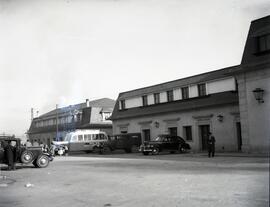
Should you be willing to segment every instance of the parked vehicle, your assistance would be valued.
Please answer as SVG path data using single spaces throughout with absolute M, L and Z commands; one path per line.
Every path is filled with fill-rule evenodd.
M 187 143 L 186 143 L 184 139 L 178 136 L 166 135 L 160 135 L 152 141 L 146 141 L 140 146 L 140 150 L 144 155 L 148 155 L 150 153 L 154 154 L 158 154 L 163 151 L 168 151 L 172 153 L 176 152 L 177 151 L 181 153 L 191 149 L 190 145 Z
M 88 153 L 94 151 L 100 151 L 100 149 L 103 149 L 104 144 L 108 142 L 108 137 L 106 133 L 99 130 L 76 130 L 73 132 L 71 132 L 66 135 L 64 141 L 55 141 L 52 143 L 56 146 L 64 146 L 68 147 L 66 152 L 86 152 Z
M 109 137 L 109 140 L 108 145 L 111 151 L 118 149 L 122 149 L 126 151 L 124 152 L 130 153 L 133 151 L 137 151 L 141 144 L 141 134 L 139 133 L 129 133 L 127 134 L 120 134 L 112 136 Z
M 53 157 L 51 153 L 49 152 L 44 152 L 42 148 L 43 147 L 37 146 L 39 147 L 29 147 L 23 146 L 21 145 L 21 141 L 19 138 L 11 137 L 1 137 L 0 140 L 0 163 L 6 164 L 6 159 L 4 155 L 4 146 L 3 148 L 4 142 L 12 141 L 11 142 L 12 144 L 16 149 L 15 155 L 16 163 L 30 164 L 31 163 L 36 167 L 40 168 L 44 168 L 48 166 L 50 161 L 53 161 Z
M 61 155 L 59 156 L 66 155 L 68 152 L 68 147 L 66 145 L 60 144 L 53 144 L 51 147 L 50 152 L 51 150 L 52 154 L 56 156 L 57 155 Z

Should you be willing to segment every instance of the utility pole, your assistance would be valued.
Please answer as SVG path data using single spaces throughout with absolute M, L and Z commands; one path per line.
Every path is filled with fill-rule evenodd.
M 56 104 L 56 141 L 58 141 L 58 104 Z

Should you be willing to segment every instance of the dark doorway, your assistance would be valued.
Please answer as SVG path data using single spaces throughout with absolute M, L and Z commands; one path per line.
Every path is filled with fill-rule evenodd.
M 238 151 L 241 151 L 242 143 L 241 128 L 241 123 L 240 122 L 236 122 L 237 137 L 238 147 Z
M 207 138 L 210 131 L 210 126 L 208 125 L 200 125 L 199 128 L 201 140 L 201 149 L 203 150 L 207 150 Z
M 173 136 L 177 136 L 177 127 L 170 127 L 172 128 L 168 128 L 169 134 Z
M 144 142 L 145 141 L 150 141 L 150 129 L 144 129 L 143 131 L 142 129 L 143 135 Z

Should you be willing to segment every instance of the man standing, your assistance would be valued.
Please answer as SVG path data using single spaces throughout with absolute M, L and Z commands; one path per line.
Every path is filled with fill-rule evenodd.
M 8 168 L 8 170 L 14 170 L 16 169 L 14 163 L 15 158 L 14 154 L 15 156 L 14 150 L 15 152 L 15 147 L 13 147 L 10 140 L 9 139 L 8 144 L 5 145 L 4 149 L 5 157 L 7 162 Z
M 207 138 L 208 152 L 208 157 L 212 157 L 210 156 L 214 157 L 215 151 L 215 137 L 213 136 L 211 132 L 209 132 L 208 139 Z

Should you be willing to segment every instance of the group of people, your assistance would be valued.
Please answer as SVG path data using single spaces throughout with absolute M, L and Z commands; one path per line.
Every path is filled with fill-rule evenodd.
M 12 170 L 16 170 L 16 161 L 17 159 L 16 146 L 14 146 L 12 145 L 12 141 L 8 140 L 10 141 L 5 142 L 4 140 L 2 143 L 2 144 L 4 151 L 4 155 L 6 162 L 6 163 L 8 166 L 7 170 L 9 171 Z

